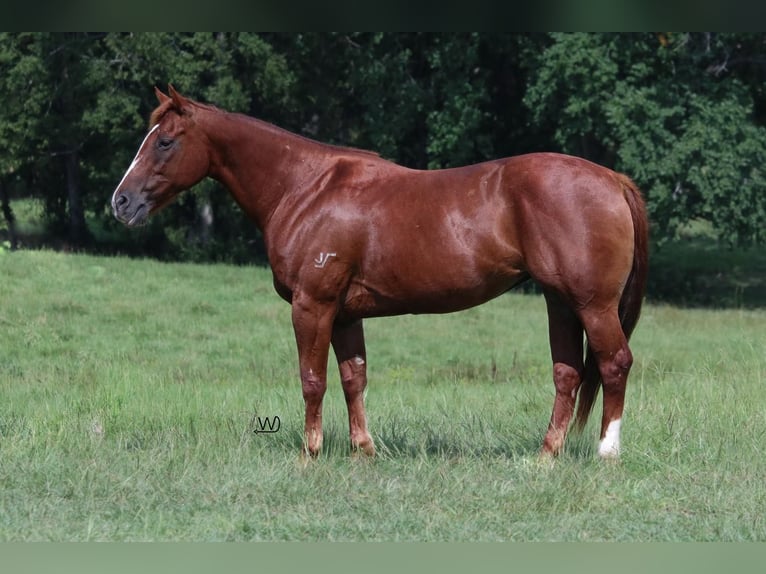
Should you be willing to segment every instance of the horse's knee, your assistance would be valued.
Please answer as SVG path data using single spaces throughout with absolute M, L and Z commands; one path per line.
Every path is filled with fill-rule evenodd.
M 326 379 L 318 376 L 310 370 L 306 373 L 302 374 L 301 378 L 303 397 L 306 402 L 321 402 L 325 393 L 327 385 Z
M 564 363 L 555 363 L 553 367 L 553 375 L 554 383 L 557 393 L 569 396 L 574 399 L 581 382 L 581 373 L 573 367 Z

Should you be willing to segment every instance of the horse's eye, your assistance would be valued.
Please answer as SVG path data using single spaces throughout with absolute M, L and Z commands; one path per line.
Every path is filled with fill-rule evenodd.
M 173 143 L 173 140 L 170 138 L 159 138 L 157 141 L 157 147 L 161 150 L 169 150 Z

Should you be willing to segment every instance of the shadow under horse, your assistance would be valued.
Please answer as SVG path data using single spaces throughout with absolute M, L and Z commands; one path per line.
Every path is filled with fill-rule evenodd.
M 315 457 L 322 447 L 322 410 L 330 345 L 337 359 L 347 406 L 352 448 L 373 455 L 375 447 L 367 425 L 363 394 L 367 381 L 363 318 L 410 313 L 446 313 L 485 303 L 531 277 L 541 286 L 547 306 L 555 395 L 551 419 L 541 448 L 544 455 L 561 451 L 577 403 L 576 422 L 581 428 L 587 420 L 600 387 L 603 391 L 603 411 L 598 452 L 603 458 L 619 457 L 621 424 L 627 378 L 633 361 L 628 341 L 640 314 L 647 277 L 648 227 L 645 205 L 638 189 L 628 177 L 580 158 L 552 153 L 535 153 L 451 169 L 418 171 L 392 163 L 371 152 L 320 143 L 247 116 L 228 112 L 188 99 L 169 86 L 169 96 L 156 89 L 159 105 L 151 114 L 150 129 L 111 199 L 115 217 L 128 226 L 141 225 L 183 191 L 208 176 L 222 183 L 262 232 L 277 293 L 291 305 L 305 408 L 304 453 Z

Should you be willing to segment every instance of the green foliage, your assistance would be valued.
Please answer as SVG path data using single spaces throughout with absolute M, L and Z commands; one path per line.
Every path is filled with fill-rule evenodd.
M 3 32 L 0 36 L 0 92 L 4 104 L 0 113 L 0 139 L 3 143 L 4 152 L 0 157 L 0 176 L 7 177 L 21 167 L 25 161 L 29 161 L 34 139 L 42 137 L 35 128 L 35 120 L 42 116 L 45 105 L 44 95 L 36 87 L 45 73 L 44 63 L 41 57 L 39 44 L 33 34 L 14 34 Z
M 721 238 L 730 243 L 747 244 L 763 242 L 766 219 L 763 166 L 766 149 L 766 128 L 755 120 L 755 99 L 750 84 L 759 74 L 722 74 L 721 63 L 731 58 L 718 53 L 739 47 L 739 39 L 725 36 L 708 37 L 704 47 L 691 35 L 627 35 L 555 34 L 537 62 L 538 71 L 524 98 L 538 124 L 551 132 L 561 151 L 586 157 L 630 174 L 647 194 L 651 218 L 660 241 L 675 237 L 684 224 L 701 217 L 711 222 Z
M 414 168 L 449 167 L 532 151 L 560 151 L 582 156 L 631 175 L 646 193 L 656 242 L 675 238 L 686 223 L 702 218 L 711 223 L 718 237 L 729 244 L 763 244 L 766 215 L 763 168 L 766 145 L 766 45 L 763 34 L 661 33 L 622 34 L 286 33 L 0 33 L 0 140 L 4 143 L 0 174 L 12 198 L 36 197 L 44 201 L 49 235 L 98 250 L 135 250 L 138 235 L 125 233 L 111 217 L 108 199 L 144 134 L 147 117 L 156 104 L 152 88 L 173 83 L 181 92 L 227 109 L 247 113 L 316 139 L 375 150 L 385 157 Z M 146 254 L 167 258 L 243 261 L 263 260 L 258 235 L 216 183 L 204 183 L 155 222 L 151 241 L 140 246 Z M 87 223 L 89 234 L 77 234 L 75 228 Z

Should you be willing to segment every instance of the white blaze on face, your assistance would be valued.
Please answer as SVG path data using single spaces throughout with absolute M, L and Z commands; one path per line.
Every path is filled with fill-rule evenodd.
M 621 419 L 615 419 L 609 423 L 604 437 L 600 440 L 598 451 L 601 458 L 615 458 L 619 457 L 620 451 L 620 435 Z
M 159 126 L 159 124 L 155 124 L 150 130 L 145 137 L 140 146 L 137 153 L 124 175 L 116 188 L 112 198 L 112 203 L 113 209 L 115 206 L 115 200 L 117 192 L 120 188 L 127 177 L 136 166 L 141 160 L 141 155 L 145 145 L 149 137 Z

